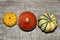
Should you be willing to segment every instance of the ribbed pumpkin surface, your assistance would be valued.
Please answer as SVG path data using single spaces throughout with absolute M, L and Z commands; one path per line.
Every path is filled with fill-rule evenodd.
M 56 27 L 57 26 L 56 22 L 57 24 L 56 17 L 52 14 L 46 13 L 48 14 L 44 13 L 43 15 L 38 18 L 38 25 L 41 29 L 42 31 L 46 32 L 50 32 L 54 30 Z
M 5 14 L 3 18 L 3 20 L 4 24 L 8 26 L 9 27 L 11 27 L 15 25 L 17 21 L 17 19 L 16 15 L 12 12 L 9 12 Z

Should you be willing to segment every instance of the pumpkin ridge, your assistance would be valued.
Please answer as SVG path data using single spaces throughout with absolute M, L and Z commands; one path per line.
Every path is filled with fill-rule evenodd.
M 42 18 L 37 21 L 39 22 L 41 20 L 46 20 L 48 19 Z
M 53 22 L 52 22 L 52 23 L 56 24 Z
M 54 19 L 50 21 L 56 21 Z
M 42 24 L 41 25 L 40 27 L 46 23 L 46 22 Z
M 49 30 L 50 32 L 50 27 Z M 50 24 L 49 23 L 49 25 L 50 25 Z
M 45 15 L 42 16 L 46 17 L 47 19 L 49 18 Z
M 48 18 L 50 18 L 49 14 L 47 14 Z
M 49 17 L 49 15 L 50 14 L 47 14 L 49 18 L 50 21 L 51 21 L 52 18 L 50 18 L 51 17 L 51 13 Z
M 50 32 L 52 29 L 52 27 L 50 23 L 51 28 L 50 26 Z
M 48 24 L 48 23 L 47 21 L 44 31 L 45 31 Z

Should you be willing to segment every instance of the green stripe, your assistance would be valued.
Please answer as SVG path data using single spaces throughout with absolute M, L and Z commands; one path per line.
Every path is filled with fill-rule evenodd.
M 42 23 L 40 27 L 46 23 L 45 21 L 43 24 Z
M 49 17 L 49 13 L 48 15 L 47 13 L 49 20 L 51 20 L 50 15 Z
M 51 15 L 50 13 L 49 18 Z
M 48 18 L 48 16 L 44 15 L 43 16 L 47 18 Z
M 56 20 L 52 20 L 50 21 L 54 21 Z
M 50 13 L 50 17 L 48 13 L 49 19 L 51 21 L 56 21 L 51 19 L 53 18 L 50 18 L 51 14 Z
M 47 14 L 49 18 L 50 18 L 49 14 Z
M 48 22 L 47 22 L 45 27 L 44 30 L 45 31 L 48 24 Z
M 53 23 L 55 24 L 54 21 Z
M 48 19 L 42 18 L 37 21 L 39 22 L 41 20 L 46 20 Z

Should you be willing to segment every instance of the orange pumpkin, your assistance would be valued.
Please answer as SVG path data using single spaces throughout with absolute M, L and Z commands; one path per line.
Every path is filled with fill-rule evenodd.
M 35 16 L 32 12 L 26 11 L 27 12 L 23 12 L 19 17 L 18 24 L 21 29 L 27 31 L 29 31 L 35 28 L 36 26 L 37 21 Z
M 3 18 L 3 20 L 4 24 L 8 26 L 9 27 L 11 27 L 15 25 L 17 21 L 17 18 L 14 12 L 9 12 L 5 14 Z

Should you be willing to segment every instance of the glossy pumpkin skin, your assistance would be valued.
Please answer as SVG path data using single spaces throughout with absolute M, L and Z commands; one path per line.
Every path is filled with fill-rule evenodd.
M 9 27 L 13 27 L 17 22 L 17 17 L 14 12 L 10 12 L 6 13 L 3 17 L 3 21 L 5 25 Z
M 56 17 L 52 14 L 48 13 L 44 13 L 41 17 L 38 18 L 38 23 L 39 29 L 40 27 L 42 31 L 47 32 L 52 32 L 57 26 L 57 22 Z
M 23 12 L 19 17 L 18 24 L 21 29 L 25 31 L 30 31 L 36 27 L 36 25 L 37 21 L 35 16 L 32 12 L 26 11 L 27 12 Z M 29 18 L 29 22 L 27 24 L 26 21 L 25 22 L 26 18 Z

